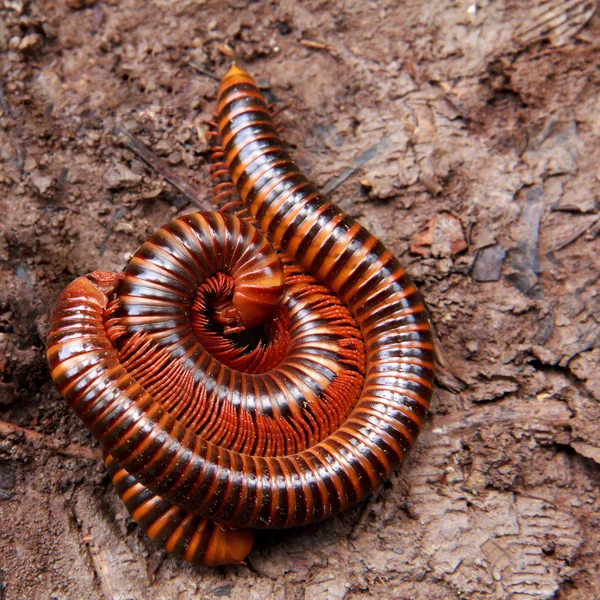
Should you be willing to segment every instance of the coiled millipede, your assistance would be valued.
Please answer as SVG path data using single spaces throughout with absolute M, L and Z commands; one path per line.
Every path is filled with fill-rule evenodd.
M 97 271 L 74 281 L 62 292 L 52 313 L 47 353 L 51 373 L 63 396 L 103 448 L 111 477 L 128 511 L 154 541 L 192 563 L 214 565 L 241 562 L 251 550 L 253 528 L 284 528 L 318 522 L 366 498 L 391 475 L 414 444 L 429 406 L 433 387 L 433 345 L 427 312 L 417 290 L 394 256 L 364 228 L 321 195 L 300 172 L 286 151 L 263 98 L 251 76 L 234 66 L 221 82 L 217 109 L 220 167 L 229 173 L 250 218 L 243 219 L 221 212 L 192 213 L 159 229 L 134 255 L 123 275 Z

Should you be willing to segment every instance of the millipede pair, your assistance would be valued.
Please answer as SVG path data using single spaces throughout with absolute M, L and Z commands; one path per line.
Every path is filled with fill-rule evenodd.
M 303 176 L 287 152 L 264 99 L 251 76 L 234 65 L 223 79 L 218 95 L 214 173 L 227 174 L 232 185 L 222 187 L 231 198 L 234 184 L 245 219 L 222 212 L 203 212 L 182 216 L 155 232 L 137 251 L 122 275 L 97 271 L 74 281 L 62 292 L 52 313 L 47 353 L 52 376 L 64 397 L 102 447 L 111 477 L 130 514 L 156 543 L 192 563 L 213 565 L 242 562 L 252 547 L 252 529 L 293 527 L 321 521 L 364 499 L 389 478 L 415 442 L 428 409 L 433 389 L 433 344 L 427 313 L 419 293 L 395 257 L 363 227 L 330 202 Z

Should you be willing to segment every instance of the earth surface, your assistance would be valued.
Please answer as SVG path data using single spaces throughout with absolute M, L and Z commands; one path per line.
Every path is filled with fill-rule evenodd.
M 0 1 L 0 500 L 0 599 L 280 599 L 445 598 L 584 599 L 600 597 L 600 370 L 599 328 L 600 228 L 600 16 L 593 1 L 569 0 L 308 1 L 99 0 Z M 261 532 L 246 565 L 196 569 L 156 548 L 130 519 L 111 485 L 98 448 L 52 384 L 44 357 L 49 312 L 60 290 L 77 276 L 97 269 L 122 271 L 132 253 L 157 227 L 197 207 L 131 151 L 127 131 L 199 192 L 198 204 L 208 206 L 211 195 L 207 130 L 220 78 L 234 61 L 253 73 L 270 98 L 286 106 L 279 119 L 299 165 L 346 211 L 357 218 L 399 256 L 426 298 L 444 354 L 429 422 L 407 464 L 370 500 L 322 524 L 291 531 Z

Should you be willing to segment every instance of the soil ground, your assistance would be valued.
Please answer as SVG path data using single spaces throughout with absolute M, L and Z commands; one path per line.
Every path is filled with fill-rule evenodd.
M 283 1 L 4 0 L 0 8 L 0 599 L 275 599 L 445 598 L 588 599 L 600 597 L 600 519 L 599 236 L 600 156 L 600 18 L 593 2 L 493 0 Z M 60 290 L 75 277 L 98 268 L 120 272 L 133 252 L 156 227 L 195 208 L 121 144 L 114 127 L 126 127 L 209 200 L 207 123 L 219 82 L 233 58 L 255 75 L 286 108 L 281 118 L 285 133 L 302 168 L 400 257 L 425 294 L 452 375 L 440 378 L 428 425 L 407 465 L 369 501 L 323 524 L 295 531 L 261 533 L 247 566 L 196 569 L 157 550 L 131 521 L 112 488 L 93 441 L 52 386 L 43 354 L 48 313 Z

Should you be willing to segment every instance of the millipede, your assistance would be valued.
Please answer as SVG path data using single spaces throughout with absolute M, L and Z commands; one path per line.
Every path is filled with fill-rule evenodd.
M 215 193 L 239 214 L 216 210 L 183 215 L 156 231 L 136 252 L 123 273 L 96 271 L 77 279 L 61 292 L 51 317 L 46 352 L 51 374 L 62 395 L 103 449 L 106 465 L 117 492 L 134 520 L 160 546 L 194 564 L 217 565 L 242 562 L 252 548 L 254 529 L 295 527 L 322 521 L 370 496 L 397 469 L 416 440 L 429 407 L 433 389 L 434 351 L 428 313 L 419 292 L 395 257 L 363 227 L 326 198 L 301 173 L 287 151 L 266 102 L 251 75 L 234 65 L 222 80 L 217 101 L 213 177 L 227 177 Z

